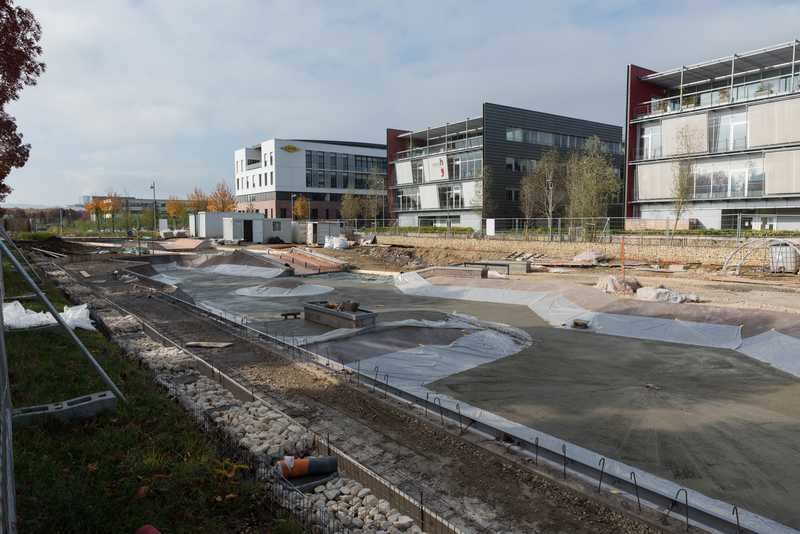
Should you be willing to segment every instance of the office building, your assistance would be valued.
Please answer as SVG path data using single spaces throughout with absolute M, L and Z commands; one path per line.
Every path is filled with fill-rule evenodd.
M 310 205 L 309 218 L 313 220 L 341 219 L 340 206 L 342 196 L 348 193 L 360 196 L 374 194 L 381 194 L 381 205 L 385 196 L 385 188 L 370 190 L 370 180 L 374 178 L 385 185 L 386 168 L 386 146 L 380 144 L 338 141 L 271 139 L 259 144 L 237 150 L 234 155 L 235 177 L 235 192 L 238 210 L 262 213 L 268 218 L 291 218 L 293 197 L 304 196 Z
M 539 159 L 547 150 L 556 148 L 566 153 L 583 147 L 587 138 L 598 136 L 618 169 L 622 167 L 622 127 L 490 103 L 483 103 L 481 116 L 416 130 L 387 129 L 387 154 L 390 164 L 387 178 L 392 216 L 397 218 L 400 226 L 450 225 L 481 229 L 483 218 L 521 218 L 520 191 L 522 177 L 534 169 Z M 620 203 L 613 207 L 621 213 L 621 196 Z
M 689 176 L 689 205 L 682 217 L 699 227 L 724 228 L 740 224 L 744 228 L 770 229 L 781 215 L 800 222 L 800 96 L 797 71 L 798 43 L 796 41 L 657 72 L 634 65 L 628 65 L 626 117 L 626 215 L 646 219 L 674 219 L 677 176 L 682 167 Z

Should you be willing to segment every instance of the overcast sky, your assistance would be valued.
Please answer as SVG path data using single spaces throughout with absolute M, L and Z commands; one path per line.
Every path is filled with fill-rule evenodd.
M 217 180 L 232 180 L 234 149 L 272 137 L 319 138 L 385 142 L 386 127 L 417 128 L 478 115 L 485 101 L 623 125 L 625 69 L 628 62 L 660 70 L 792 40 L 799 36 L 800 3 L 743 1 L 637 2 L 632 0 L 535 2 L 531 1 L 339 1 L 321 2 L 105 0 L 86 1 L 18 0 L 18 4 L 30 8 L 41 23 L 46 71 L 36 87 L 26 88 L 10 110 L 33 150 L 25 168 L 11 172 L 9 203 L 57 204 L 77 202 L 81 194 L 114 192 L 149 196 L 148 184 L 155 178 L 159 196 L 184 195 L 196 184 L 209 191 Z

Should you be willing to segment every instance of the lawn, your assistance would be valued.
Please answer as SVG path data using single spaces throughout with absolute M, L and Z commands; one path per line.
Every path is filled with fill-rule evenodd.
M 53 420 L 41 420 L 30 426 L 14 425 L 14 448 L 19 532 L 133 532 L 144 524 L 152 524 L 163 532 L 300 532 L 288 523 L 273 524 L 270 511 L 265 503 L 262 485 L 231 469 L 232 460 L 217 454 L 217 448 L 176 403 L 152 382 L 149 372 L 123 357 L 119 348 L 98 332 L 77 332 L 109 375 L 128 397 L 128 404 L 119 404 L 116 411 L 87 420 L 66 423 Z M 56 401 L 107 389 L 64 332 L 55 327 L 23 332 L 11 332 L 6 334 L 12 397 L 15 408 Z M 21 290 L 13 276 L 6 272 L 6 287 Z M 59 309 L 65 298 L 49 288 Z

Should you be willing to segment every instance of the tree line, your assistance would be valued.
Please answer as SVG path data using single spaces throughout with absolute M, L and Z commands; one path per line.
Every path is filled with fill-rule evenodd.
M 611 161 L 611 157 L 603 148 L 599 138 L 594 136 L 589 138 L 582 149 L 565 154 L 555 149 L 547 150 L 539 160 L 535 168 L 522 178 L 520 190 L 520 202 L 521 210 L 526 218 L 547 218 L 549 227 L 555 217 L 584 218 L 607 217 L 609 205 L 621 191 L 621 180 Z

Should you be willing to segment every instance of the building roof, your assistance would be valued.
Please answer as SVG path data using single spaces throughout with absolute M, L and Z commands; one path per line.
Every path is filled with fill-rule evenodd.
M 327 144 L 343 146 L 355 147 L 359 148 L 386 149 L 386 145 L 384 144 L 362 142 L 327 140 L 299 139 L 288 139 L 288 141 L 305 142 L 323 144 Z
M 728 56 L 642 76 L 640 80 L 667 88 L 675 88 L 680 86 L 683 79 L 683 86 L 698 85 L 731 77 L 732 73 L 737 76 L 790 66 L 792 62 L 800 60 L 800 52 L 797 40 L 747 52 L 739 53 Z

